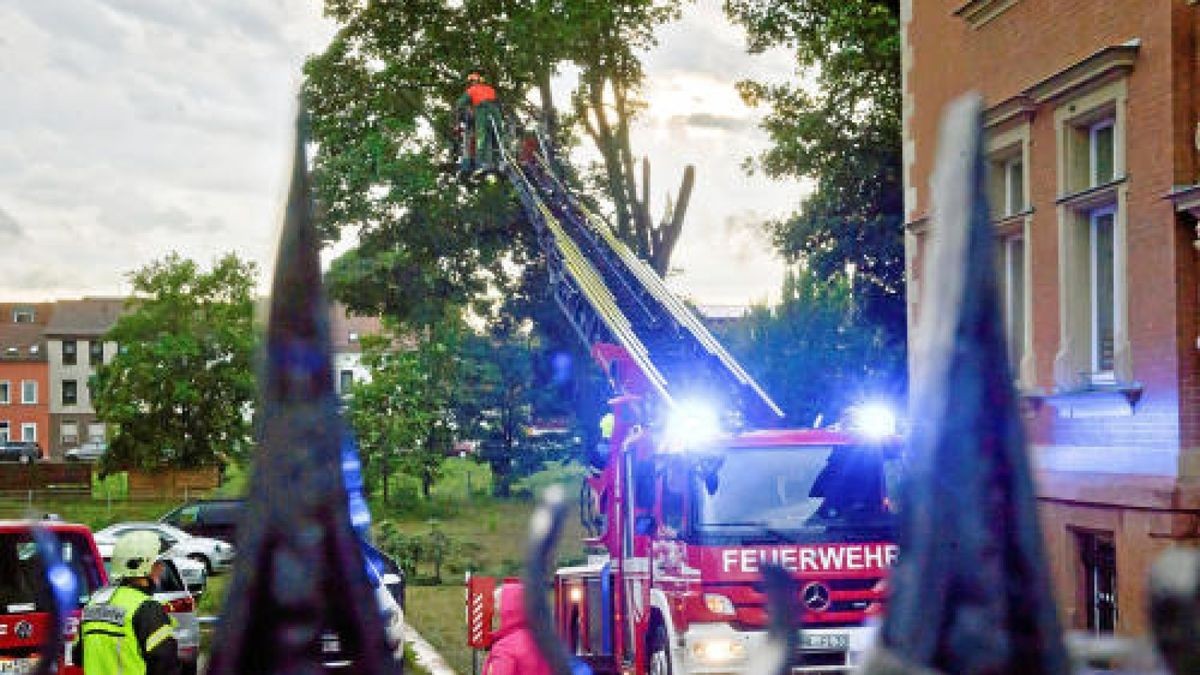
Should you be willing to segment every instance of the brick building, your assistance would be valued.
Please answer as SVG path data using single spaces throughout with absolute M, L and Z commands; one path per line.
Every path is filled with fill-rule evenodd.
M 1026 402 L 1044 524 L 1064 625 L 1076 629 L 1138 633 L 1145 631 L 1145 577 L 1150 562 L 1166 545 L 1200 538 L 1200 367 L 1197 318 L 1196 214 L 1200 212 L 1198 47 L 1200 11 L 1193 0 L 902 0 L 906 238 L 910 328 L 920 322 L 921 259 L 930 204 L 929 186 L 941 112 L 947 102 L 970 89 L 983 94 L 992 204 L 1005 317 L 1017 385 Z
M 49 406 L 47 396 L 49 375 L 45 341 L 42 333 L 54 307 L 52 303 L 0 303 L 0 440 L 22 440 L 38 442 L 46 456 L 50 431 Z

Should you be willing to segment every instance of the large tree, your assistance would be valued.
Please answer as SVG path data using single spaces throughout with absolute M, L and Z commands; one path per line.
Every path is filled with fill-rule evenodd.
M 256 391 L 252 360 L 255 343 L 253 324 L 253 292 L 256 285 L 256 265 L 229 254 L 217 260 L 207 272 L 194 262 L 173 253 L 129 274 L 133 292 L 126 311 L 105 337 L 121 346 L 113 361 L 100 367 L 90 384 L 98 417 L 116 429 L 103 463 L 105 471 L 118 468 L 192 467 L 211 464 L 222 465 L 244 454 L 250 442 L 250 414 Z
M 496 83 L 508 112 L 528 123 L 541 123 L 564 148 L 586 133 L 604 158 L 600 184 L 620 235 L 660 270 L 666 269 L 683 223 L 687 194 L 681 195 L 670 218 L 654 224 L 647 207 L 648 171 L 643 172 L 640 193 L 628 130 L 641 105 L 637 96 L 643 77 L 637 51 L 654 44 L 654 28 L 676 15 L 680 0 L 624 0 L 597 4 L 588 0 L 465 0 L 459 4 L 428 0 L 326 0 L 326 11 L 341 27 L 328 49 L 306 65 L 306 101 L 314 116 L 316 183 L 325 233 L 332 239 L 348 228 L 356 230 L 362 245 L 335 264 L 331 276 L 335 294 L 360 311 L 383 311 L 405 320 L 436 316 L 429 303 L 470 301 L 507 274 L 497 261 L 513 254 L 527 259 L 533 244 L 510 192 L 502 188 L 463 189 L 445 169 L 451 144 L 446 132 L 453 126 L 451 107 L 469 70 L 482 70 Z M 552 94 L 551 79 L 566 67 L 577 67 L 580 80 L 567 113 L 561 115 Z
M 725 0 L 726 12 L 747 29 L 752 52 L 780 46 L 794 51 L 799 78 L 789 84 L 739 83 L 740 90 L 748 103 L 770 107 L 764 123 L 773 145 L 753 165 L 774 177 L 801 177 L 815 181 L 815 190 L 801 205 L 797 214 L 773 225 L 774 242 L 790 261 L 803 261 L 811 271 L 827 279 L 853 270 L 855 293 L 866 319 L 886 328 L 891 348 L 904 350 L 906 327 L 904 294 L 903 209 L 899 0 Z

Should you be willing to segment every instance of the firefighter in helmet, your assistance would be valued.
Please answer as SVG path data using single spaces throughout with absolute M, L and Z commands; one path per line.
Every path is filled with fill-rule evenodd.
M 97 591 L 83 610 L 79 641 L 75 645 L 75 662 L 82 664 L 87 675 L 177 675 L 180 671 L 172 623 L 161 605 L 151 597 L 154 585 L 152 571 L 160 550 L 160 539 L 150 531 L 136 531 L 122 535 L 115 543 L 112 559 L 112 575 L 116 583 Z
M 499 128 L 501 122 L 495 89 L 485 81 L 481 74 L 473 71 L 467 77 L 467 88 L 455 104 L 458 111 L 471 111 L 474 122 L 474 144 L 468 139 L 464 139 L 464 145 L 472 168 L 477 172 L 494 171 L 497 163 L 498 140 L 495 136 L 495 130 Z M 473 154 L 471 150 L 472 144 L 474 148 Z

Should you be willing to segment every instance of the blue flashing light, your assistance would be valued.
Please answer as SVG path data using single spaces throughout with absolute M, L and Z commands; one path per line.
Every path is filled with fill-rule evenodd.
M 701 401 L 685 401 L 679 403 L 672 412 L 665 427 L 665 439 L 667 449 L 674 451 L 689 449 L 705 443 L 718 436 L 720 432 L 719 417 L 716 410 L 708 403 Z
M 872 403 L 859 406 L 853 409 L 850 416 L 852 428 L 870 438 L 880 439 L 895 435 L 897 431 L 897 419 L 893 410 L 887 405 L 876 403 Z

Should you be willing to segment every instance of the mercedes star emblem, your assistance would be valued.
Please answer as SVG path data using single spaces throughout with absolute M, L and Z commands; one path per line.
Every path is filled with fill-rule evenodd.
M 822 612 L 829 608 L 831 601 L 831 597 L 829 588 L 823 584 L 818 582 L 813 582 L 806 585 L 802 590 L 802 601 L 805 607 L 810 610 L 816 612 Z
M 23 639 L 29 639 L 33 634 L 33 625 L 27 621 L 20 621 L 15 625 L 14 632 L 17 637 Z

